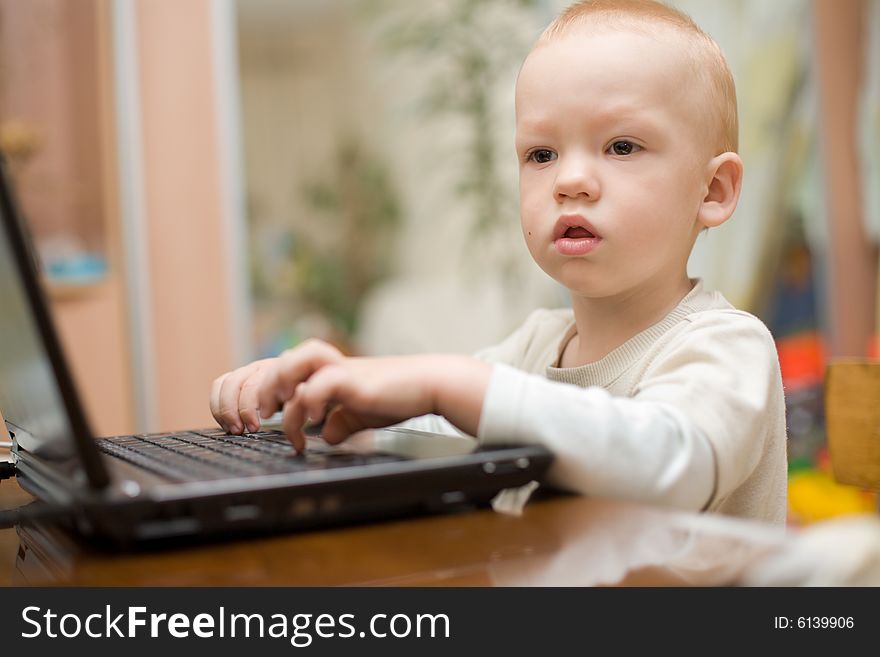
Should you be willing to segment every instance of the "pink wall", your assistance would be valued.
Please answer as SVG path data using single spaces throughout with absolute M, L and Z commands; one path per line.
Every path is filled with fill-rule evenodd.
M 206 425 L 212 422 L 208 407 L 210 381 L 233 365 L 230 330 L 225 321 L 229 299 L 224 285 L 225 267 L 221 228 L 220 185 L 211 37 L 210 0 L 155 0 L 137 3 L 138 47 L 141 87 L 146 208 L 153 315 L 159 426 L 164 430 Z

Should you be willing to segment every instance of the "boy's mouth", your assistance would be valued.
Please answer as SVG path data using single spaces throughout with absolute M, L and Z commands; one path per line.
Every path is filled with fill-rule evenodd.
M 592 238 L 596 236 L 593 233 L 586 229 L 578 226 L 567 228 L 562 237 L 574 239 L 587 238 Z
M 583 216 L 576 214 L 567 214 L 559 217 L 555 225 L 553 236 L 554 241 L 558 240 L 562 238 L 569 239 L 602 239 L 596 230 Z
M 554 246 L 560 255 L 571 256 L 584 256 L 596 248 L 601 243 L 602 239 L 593 226 L 583 217 L 579 215 L 562 215 L 557 222 L 554 231 Z

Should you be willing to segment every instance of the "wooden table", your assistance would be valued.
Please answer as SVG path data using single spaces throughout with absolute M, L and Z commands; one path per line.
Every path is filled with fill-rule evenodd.
M 530 502 L 520 517 L 484 510 L 255 538 L 129 554 L 101 553 L 60 532 L 32 527 L 0 530 L 0 585 L 151 586 L 435 586 L 712 585 L 735 583 L 744 569 L 777 547 L 782 533 L 759 524 L 707 515 L 677 512 L 615 501 L 568 496 Z M 13 479 L 0 483 L 0 508 L 10 508 L 31 500 Z

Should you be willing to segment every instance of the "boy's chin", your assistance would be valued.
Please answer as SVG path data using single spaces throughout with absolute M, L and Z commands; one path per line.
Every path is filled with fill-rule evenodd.
M 620 275 L 608 274 L 598 276 L 594 271 L 587 275 L 582 271 L 571 271 L 570 267 L 568 271 L 554 272 L 558 275 L 552 276 L 560 285 L 566 288 L 573 298 L 578 298 L 595 300 L 618 297 L 640 287 L 639 283 L 635 283 L 624 279 Z
M 556 278 L 557 282 L 567 289 L 572 297 L 588 299 L 599 299 L 614 296 L 616 292 L 613 286 L 600 284 L 595 281 L 585 281 L 581 280 L 577 281 L 566 280 L 565 277 Z
M 586 262 L 569 261 L 561 267 L 552 269 L 548 268 L 542 268 L 545 272 L 558 283 L 564 287 L 572 294 L 580 297 L 599 298 L 615 295 L 616 284 L 606 276 L 596 276 L 594 272 L 587 272 Z

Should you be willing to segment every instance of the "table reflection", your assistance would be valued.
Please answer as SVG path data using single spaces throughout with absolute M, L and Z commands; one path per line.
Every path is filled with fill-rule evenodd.
M 642 585 L 707 586 L 738 584 L 758 564 L 783 550 L 789 540 L 781 528 L 722 517 L 672 511 L 617 501 L 556 495 L 530 501 L 519 516 L 484 509 L 450 515 L 410 518 L 363 525 L 121 554 L 106 552 L 81 543 L 56 529 L 35 526 L 18 528 L 19 541 L 11 583 L 18 585 L 229 586 L 624 586 Z

